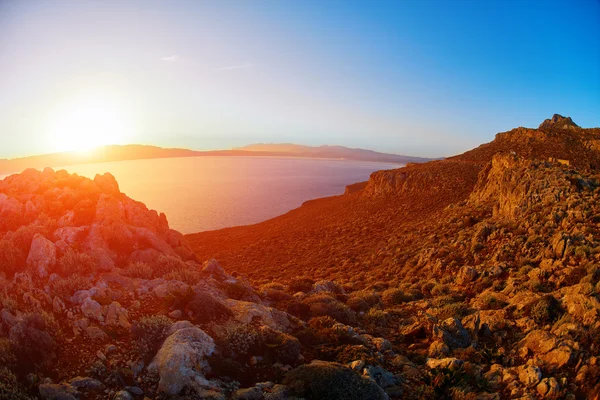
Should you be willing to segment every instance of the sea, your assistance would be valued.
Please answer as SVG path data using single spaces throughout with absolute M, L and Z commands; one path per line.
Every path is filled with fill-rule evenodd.
M 171 227 L 185 234 L 236 226 L 254 224 L 283 214 L 300 206 L 305 201 L 317 198 L 343 194 L 346 185 L 367 180 L 372 172 L 379 170 L 399 168 L 399 164 L 331 159 L 294 158 L 284 157 L 254 157 L 204 156 L 198 157 L 151 159 L 75 165 L 58 168 L 90 178 L 108 171 L 115 176 L 122 192 L 134 199 L 145 203 L 147 207 L 165 213 Z

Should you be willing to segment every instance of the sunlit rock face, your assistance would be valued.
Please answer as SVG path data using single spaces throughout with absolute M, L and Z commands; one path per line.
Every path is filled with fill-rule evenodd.
M 13 175 L 0 182 L 0 232 L 7 241 L 16 240 L 17 229 L 19 244 L 16 249 L 16 268 L 28 267 L 36 270 L 39 276 L 46 276 L 62 255 L 70 250 L 87 252 L 104 271 L 117 266 L 124 266 L 134 253 L 153 251 L 187 260 L 193 259 L 193 254 L 186 245 L 182 235 L 170 229 L 166 217 L 121 193 L 117 182 L 111 174 L 99 175 L 93 180 L 46 168 L 44 172 L 29 169 L 21 174 Z

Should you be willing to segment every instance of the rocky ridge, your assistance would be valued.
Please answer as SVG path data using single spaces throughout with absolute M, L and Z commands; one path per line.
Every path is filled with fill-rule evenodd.
M 287 215 L 253 226 L 187 236 L 198 256 L 210 250 L 227 266 L 233 263 L 257 285 L 277 279 L 294 288 L 301 280 L 328 279 L 336 281 L 347 293 L 346 304 L 357 313 L 358 325 L 390 341 L 394 352 L 406 358 L 404 366 L 396 370 L 389 359 L 380 363 L 402 380 L 403 398 L 598 398 L 598 344 L 600 279 L 599 205 L 600 185 L 598 144 L 600 128 L 581 129 L 569 119 L 556 116 L 537 129 L 519 128 L 497 135 L 494 141 L 450 159 L 374 173 L 362 191 L 309 203 Z M 215 251 L 212 240 L 227 241 L 234 237 L 243 243 L 244 249 L 229 246 L 221 253 Z M 247 244 L 244 240 L 260 244 L 260 254 Z M 371 302 L 369 294 L 377 294 L 383 303 Z

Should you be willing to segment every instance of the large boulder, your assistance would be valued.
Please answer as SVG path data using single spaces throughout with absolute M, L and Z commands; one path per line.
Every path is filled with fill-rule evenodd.
M 198 327 L 187 327 L 174 332 L 166 339 L 148 368 L 152 372 L 157 373 L 160 379 L 158 387 L 159 391 L 171 396 L 177 395 L 186 387 L 197 389 L 212 387 L 204 375 L 210 369 L 206 358 L 214 353 L 216 347 L 213 339 Z
M 458 318 L 451 317 L 438 324 L 433 327 L 433 336 L 440 339 L 451 349 L 460 348 L 465 348 L 471 343 L 471 339 L 469 333 L 463 326 L 461 322 Z
M 48 277 L 49 269 L 55 265 L 57 260 L 56 247 L 53 242 L 45 238 L 45 237 L 38 233 L 33 238 L 29 253 L 26 262 L 28 267 L 33 269 L 39 277 Z

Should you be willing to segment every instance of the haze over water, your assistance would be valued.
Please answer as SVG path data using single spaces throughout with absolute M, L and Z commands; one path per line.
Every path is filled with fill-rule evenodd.
M 399 164 L 353 161 L 293 158 L 229 157 L 194 157 L 127 161 L 69 166 L 63 168 L 70 172 L 92 178 L 98 173 L 109 172 L 115 176 L 123 192 L 133 199 L 143 202 L 149 208 L 165 213 L 172 228 L 187 234 L 202 231 L 256 223 L 278 216 L 298 207 L 305 201 L 316 198 L 342 194 L 346 185 L 367 180 L 370 174 L 376 170 L 398 168 Z

